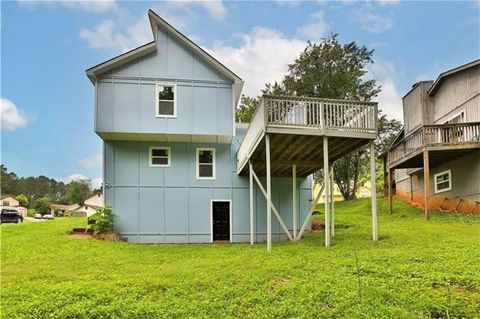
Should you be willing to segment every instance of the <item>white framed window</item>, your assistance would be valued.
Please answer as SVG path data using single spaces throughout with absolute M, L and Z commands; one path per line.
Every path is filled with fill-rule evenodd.
M 155 113 L 157 118 L 158 117 L 174 118 L 177 116 L 176 99 L 177 94 L 176 93 L 176 84 L 156 83 L 156 108 Z
M 451 170 L 447 170 L 442 172 L 441 172 L 434 175 L 435 193 L 439 193 L 451 190 L 452 189 L 451 178 Z
M 197 179 L 208 180 L 214 180 L 216 177 L 216 167 L 215 148 L 196 148 L 196 175 Z
M 167 146 L 153 146 L 149 148 L 149 166 L 152 167 L 170 167 L 171 165 L 171 148 Z
M 452 124 L 465 123 L 466 121 L 465 110 L 463 110 L 459 112 L 445 120 L 444 120 L 442 124 Z

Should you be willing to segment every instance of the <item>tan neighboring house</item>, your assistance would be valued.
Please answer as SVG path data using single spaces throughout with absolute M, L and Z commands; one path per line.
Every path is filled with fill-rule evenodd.
M 342 194 L 339 189 L 338 185 L 335 182 L 334 187 L 334 191 L 333 195 L 334 197 L 334 201 L 343 201 L 344 199 Z M 312 190 L 312 194 L 313 198 L 317 198 L 317 196 L 319 192 L 321 189 L 322 185 L 318 183 L 314 182 L 313 185 Z M 323 192 L 317 203 L 325 203 L 325 191 L 323 191 Z
M 58 215 L 64 216 L 69 211 L 73 211 L 80 207 L 80 205 L 76 204 L 71 205 L 53 204 L 50 205 L 51 214 L 54 216 L 60 216 Z
M 99 194 L 93 196 L 86 200 L 85 200 L 84 204 L 73 211 L 71 216 L 74 217 L 89 217 L 95 213 L 97 209 L 104 206 L 104 199 L 103 194 Z
M 439 74 L 435 81 L 422 81 L 414 84 L 412 88 L 403 98 L 404 128 L 389 148 L 387 155 L 388 180 L 386 184 L 389 191 L 389 209 L 393 210 L 391 198 L 394 192 L 399 197 L 419 204 L 424 207 L 426 219 L 429 217 L 429 208 L 466 213 L 480 213 L 480 59 Z
M 1 206 L 6 206 L 15 207 L 21 213 L 23 217 L 26 217 L 28 212 L 27 208 L 24 207 L 20 205 L 19 201 L 15 198 L 15 196 L 7 194 L 5 194 L 0 196 Z

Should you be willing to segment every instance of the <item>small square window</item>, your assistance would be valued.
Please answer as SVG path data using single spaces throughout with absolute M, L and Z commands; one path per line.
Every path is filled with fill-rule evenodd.
M 197 148 L 196 157 L 197 175 L 197 179 L 206 179 L 210 180 L 215 179 L 215 149 L 211 148 Z
M 169 147 L 150 147 L 149 156 L 149 166 L 154 167 L 170 167 L 171 165 L 171 148 Z
M 156 117 L 176 117 L 176 85 L 157 84 L 156 89 Z
M 447 191 L 451 190 L 452 186 L 451 185 L 451 170 L 447 170 L 434 175 L 435 191 L 435 193 L 438 193 Z

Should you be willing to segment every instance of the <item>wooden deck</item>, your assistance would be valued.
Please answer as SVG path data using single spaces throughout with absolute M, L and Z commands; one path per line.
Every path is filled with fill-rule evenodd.
M 388 153 L 388 161 L 387 165 L 389 169 L 404 168 L 415 168 L 423 166 L 423 152 L 428 150 L 431 154 L 430 159 L 430 165 L 433 167 L 442 163 L 463 155 L 474 149 L 480 148 L 480 122 L 474 122 L 470 123 L 451 124 L 433 125 L 426 125 L 419 128 L 398 142 Z
M 323 148 L 324 136 L 328 136 L 329 162 L 332 162 L 375 139 L 377 135 L 377 104 L 372 102 L 363 102 L 297 97 L 272 96 L 266 95 L 262 99 L 237 153 L 237 173 L 241 175 L 248 175 L 248 163 L 250 159 L 258 175 L 266 175 L 266 158 L 265 137 L 267 133 L 270 138 L 271 160 L 271 176 L 292 176 L 292 164 L 297 166 L 297 176 L 307 176 L 323 167 Z

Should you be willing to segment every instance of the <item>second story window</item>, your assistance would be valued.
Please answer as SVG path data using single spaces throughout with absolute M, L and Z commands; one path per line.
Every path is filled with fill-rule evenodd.
M 156 117 L 176 117 L 176 85 L 168 84 L 164 84 L 158 83 L 156 86 Z

